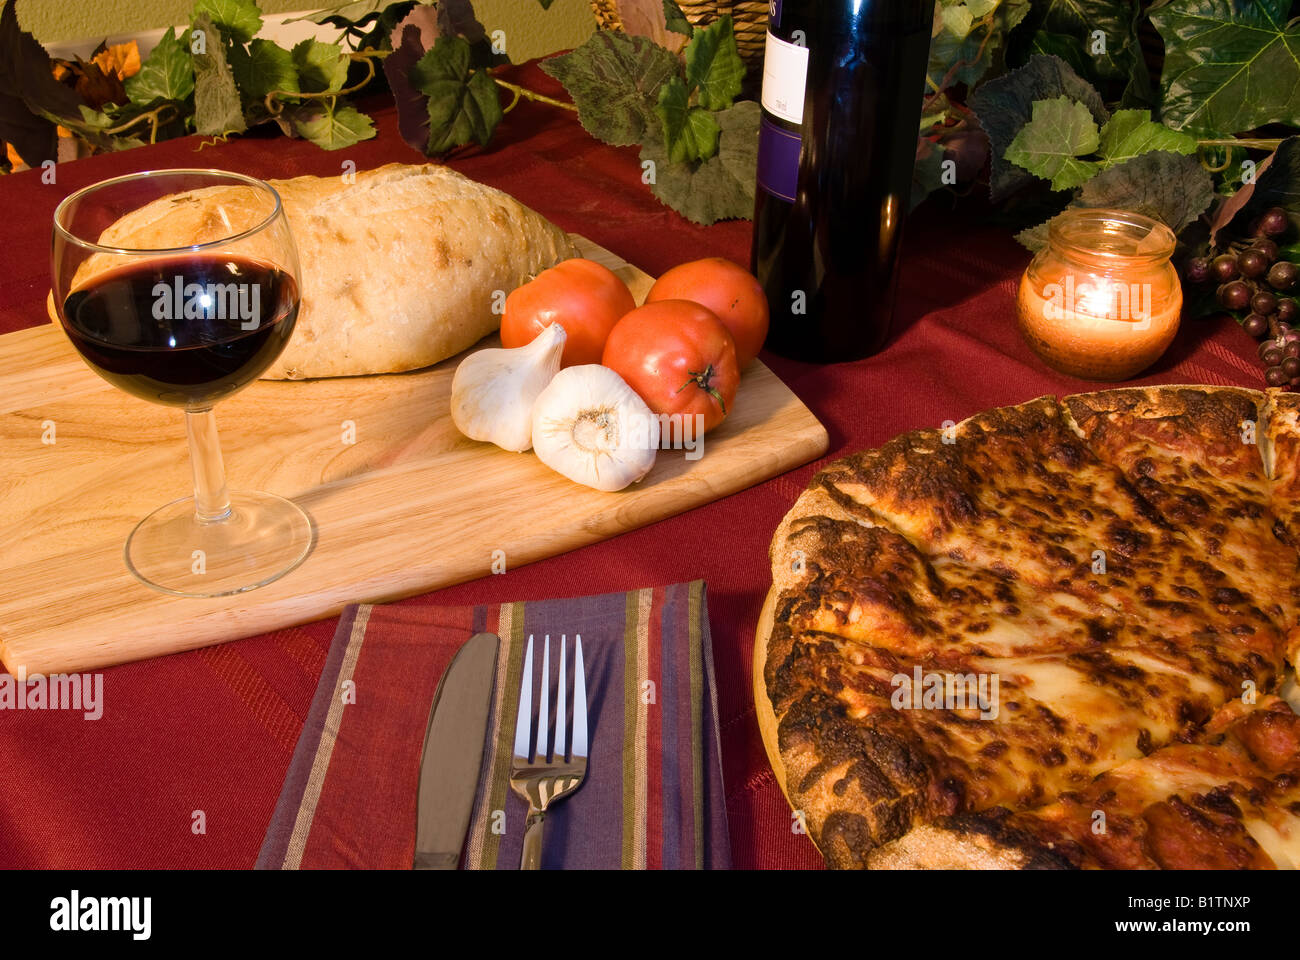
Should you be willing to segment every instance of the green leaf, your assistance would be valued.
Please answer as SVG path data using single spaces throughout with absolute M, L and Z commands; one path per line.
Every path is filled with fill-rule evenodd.
M 1068 63 L 1073 70 L 1081 76 L 1087 75 L 1093 68 L 1094 64 L 1085 52 L 1082 44 L 1077 37 L 1040 30 L 1034 33 L 1029 43 L 1029 49 L 1031 54 L 1056 56 Z
M 1084 207 L 1111 207 L 1138 212 L 1161 220 L 1177 233 L 1206 210 L 1215 197 L 1212 178 L 1195 158 L 1168 152 L 1149 152 L 1108 168 L 1084 184 L 1078 202 Z
M 261 101 L 272 91 L 298 93 L 300 89 L 297 69 L 291 52 L 268 40 L 253 39 L 246 50 L 239 46 L 232 48 L 230 54 L 230 64 L 237 85 L 244 98 L 249 101 Z
M 1140 50 L 1137 44 L 1134 10 L 1135 5 L 1127 0 L 1049 0 L 1042 4 L 1035 4 L 1035 24 L 1037 28 L 1077 40 L 1092 64 L 1091 72 L 1098 78 L 1127 80 L 1134 70 L 1135 58 L 1140 60 Z
M 689 37 L 694 35 L 694 27 L 678 5 L 674 0 L 663 0 L 663 7 L 667 30 Z
M 626 35 L 620 32 L 599 30 L 571 53 L 545 60 L 541 65 L 544 71 L 561 82 L 574 100 L 583 127 L 596 138 L 616 146 L 637 144 L 659 125 L 656 109 L 661 87 L 672 77 L 680 75 L 680 62 L 676 56 L 646 37 Z
M 327 150 L 336 150 L 352 146 L 361 141 L 373 138 L 376 133 L 371 119 L 351 106 L 337 106 L 332 109 L 319 101 L 295 108 L 292 120 L 294 131 L 300 136 Z
M 697 30 L 684 52 L 687 86 L 698 90 L 699 104 L 709 110 L 720 110 L 729 107 L 740 93 L 745 75 L 745 65 L 740 56 L 734 35 L 731 15 L 725 15 L 705 28 Z
M 913 172 L 909 208 L 914 210 L 929 194 L 938 190 L 943 186 L 942 177 L 945 148 L 927 139 L 919 138 Z
M 1077 159 L 1098 150 L 1099 132 L 1090 110 L 1083 104 L 1062 96 L 1054 99 L 1036 101 L 1032 107 L 1032 119 L 1016 136 L 1006 151 L 1006 159 L 1040 177 L 1050 180 L 1054 190 L 1072 189 L 1085 182 L 1097 172 L 1098 166 L 1096 162 Z
M 642 146 L 640 155 L 643 163 L 651 161 L 654 178 L 651 188 L 657 198 L 693 222 L 707 225 L 719 220 L 751 218 L 753 214 L 757 157 L 758 125 L 761 109 L 755 101 L 742 101 L 715 115 L 721 130 L 718 155 L 704 161 L 693 163 L 671 163 L 662 140 L 654 131 Z
M 292 61 L 298 72 L 301 90 L 305 92 L 324 92 L 341 90 L 345 84 L 350 60 L 341 45 L 322 42 L 314 39 L 308 39 L 296 44 L 292 51 Z
M 679 77 L 674 77 L 661 88 L 657 111 L 662 119 L 664 139 L 671 162 L 691 161 L 707 159 L 717 153 L 720 134 L 720 128 L 712 113 L 702 107 L 689 105 L 689 94 L 685 83 Z
M 941 31 L 932 38 L 928 74 L 932 81 L 942 86 L 958 83 L 973 87 L 998 60 L 1005 38 L 1029 13 L 1031 6 L 1029 0 L 966 0 L 940 0 L 935 19 L 942 24 Z M 983 21 L 985 17 L 992 17 L 986 25 Z
M 486 145 L 503 116 L 496 84 L 485 72 L 470 70 L 471 46 L 462 38 L 444 36 L 413 66 L 409 79 L 413 88 L 427 95 L 430 127 L 427 153 L 434 155 L 473 141 Z
M 140 71 L 125 81 L 124 88 L 130 100 L 135 103 L 146 103 L 159 98 L 178 101 L 186 99 L 194 90 L 194 74 L 193 61 L 188 47 L 182 44 L 172 28 L 168 28 L 142 65 Z
M 195 86 L 195 131 L 203 135 L 219 135 L 242 132 L 246 129 L 239 94 L 216 27 L 206 14 L 199 14 L 193 27 L 204 32 L 206 40 L 206 53 L 193 55 Z
M 1190 133 L 1233 134 L 1277 121 L 1300 126 L 1300 22 L 1286 23 L 1291 0 L 1253 0 L 1247 4 L 1230 0 L 1175 0 L 1150 12 L 1151 20 L 1165 41 L 1165 59 L 1162 74 L 1162 119 L 1170 127 Z
M 1149 110 L 1120 110 L 1101 128 L 1099 152 L 1102 158 L 1103 167 L 1112 166 L 1142 154 L 1154 151 L 1165 151 L 1182 154 L 1192 154 L 1196 152 L 1198 142 L 1193 137 L 1171 130 L 1160 123 L 1151 121 Z
M 235 43 L 245 43 L 252 39 L 261 29 L 262 19 L 261 11 L 253 0 L 197 0 L 191 16 L 196 23 L 201 15 L 206 15 L 218 29 L 223 37 Z
M 1061 59 L 1051 56 L 1034 56 L 1020 69 L 981 84 L 971 96 L 969 102 L 990 140 L 992 162 L 991 197 L 997 203 L 1019 187 L 1031 181 L 1031 176 L 1005 159 L 1005 152 L 1014 138 L 1031 117 L 1033 102 L 1063 96 L 1086 105 L 1095 121 L 1101 125 L 1110 116 L 1096 90 L 1079 76 Z

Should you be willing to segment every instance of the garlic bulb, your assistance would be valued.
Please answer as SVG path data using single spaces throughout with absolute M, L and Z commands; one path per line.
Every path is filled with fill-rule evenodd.
M 541 462 L 574 481 L 604 491 L 618 491 L 645 476 L 654 465 L 659 444 L 659 421 L 645 403 L 617 373 L 607 367 L 592 364 L 570 367 L 560 371 L 538 397 L 533 409 L 533 445 Z
M 472 353 L 461 362 L 454 375 L 451 396 L 451 412 L 454 423 L 461 432 L 472 439 L 490 442 L 509 451 L 524 452 L 532 446 L 532 408 L 535 400 L 559 370 L 566 335 L 559 323 L 552 323 L 527 345 L 515 348 L 489 348 Z

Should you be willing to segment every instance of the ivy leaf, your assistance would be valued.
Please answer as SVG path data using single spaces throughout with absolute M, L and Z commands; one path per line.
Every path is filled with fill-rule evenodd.
M 1099 147 L 1099 131 L 1090 111 L 1085 105 L 1062 96 L 1054 99 L 1033 102 L 1031 121 L 1020 130 L 1006 151 L 1006 159 L 1038 176 L 1051 181 L 1053 191 L 1071 189 L 1085 182 L 1097 172 L 1097 162 L 1078 159 L 1083 155 L 1093 153 Z
M 192 19 L 197 22 L 200 16 L 206 15 L 212 24 L 216 26 L 223 37 L 235 43 L 245 43 L 251 40 L 262 28 L 262 12 L 253 0 L 198 0 L 192 12 Z
M 373 138 L 376 134 L 372 120 L 351 106 L 336 106 L 332 109 L 319 101 L 295 108 L 291 121 L 296 134 L 327 150 L 337 150 L 352 146 L 361 141 Z
M 414 65 L 409 78 L 413 88 L 428 96 L 429 137 L 425 152 L 435 155 L 474 140 L 485 146 L 503 116 L 496 85 L 485 72 L 470 70 L 471 46 L 462 38 L 444 36 Z
M 1110 117 L 1097 91 L 1077 74 L 1061 59 L 1053 56 L 1034 56 L 1021 68 L 981 84 L 970 97 L 969 103 L 990 140 L 992 161 L 991 198 L 996 203 L 1031 180 L 1031 176 L 1005 159 L 1005 151 L 1019 131 L 1031 118 L 1033 102 L 1063 96 L 1086 105 L 1095 122 L 1101 125 Z
M 186 99 L 194 90 L 194 68 L 189 48 L 180 41 L 173 28 L 168 28 L 136 74 L 125 81 L 124 87 L 128 97 L 133 103 L 147 103 L 158 98 L 177 101 Z
M 585 43 L 568 54 L 547 59 L 540 65 L 544 71 L 561 82 L 574 100 L 583 127 L 594 137 L 615 146 L 638 144 L 659 125 L 656 109 L 661 87 L 672 77 L 680 75 L 680 62 L 675 55 L 646 37 L 630 36 L 617 31 L 597 30 Z
M 740 93 L 745 75 L 745 65 L 740 56 L 734 35 L 732 16 L 724 15 L 705 28 L 696 31 L 684 53 L 687 86 L 697 88 L 699 104 L 709 110 L 720 110 L 729 107 Z
M 694 27 L 678 5 L 674 0 L 663 0 L 663 6 L 666 30 L 690 37 L 694 35 Z
M 1077 40 L 1090 65 L 1088 72 L 1100 79 L 1128 81 L 1141 59 L 1136 32 L 1134 4 L 1128 0 L 1050 0 L 1034 4 L 1035 12 L 1031 25 L 1036 30 L 1043 30 Z
M 930 78 L 939 85 L 947 80 L 973 87 L 997 61 L 1003 40 L 1026 16 L 1032 7 L 1028 0 L 941 0 L 936 9 L 936 21 L 941 24 L 941 31 L 932 38 L 928 71 Z M 986 25 L 982 21 L 991 14 L 991 22 Z
M 217 30 L 207 14 L 200 14 L 194 23 L 195 29 L 204 31 L 206 43 L 204 54 L 193 54 L 195 85 L 195 131 L 203 135 L 219 135 L 242 132 L 246 129 L 239 94 Z
M 1209 174 L 1195 158 L 1168 152 L 1149 152 L 1108 168 L 1084 184 L 1079 197 L 1079 205 L 1087 207 L 1113 207 L 1137 212 L 1161 220 L 1177 233 L 1198 217 L 1210 206 L 1215 196 L 1213 182 Z
M 1142 154 L 1155 151 L 1164 151 L 1182 154 L 1192 154 L 1196 152 L 1197 142 L 1195 138 L 1172 130 L 1160 123 L 1151 121 L 1149 110 L 1118 110 L 1101 129 L 1099 150 L 1103 167 L 1112 166 Z
M 292 60 L 299 76 L 300 89 L 306 92 L 324 92 L 341 90 L 345 84 L 350 60 L 340 44 L 323 42 L 313 39 L 307 39 L 295 45 L 292 51 Z
M 717 153 L 720 133 L 720 128 L 712 113 L 702 107 L 690 105 L 687 85 L 678 77 L 674 77 L 661 88 L 657 111 L 662 121 L 664 138 L 671 163 L 707 159 Z
M 1165 41 L 1165 59 L 1162 74 L 1162 118 L 1170 127 L 1192 133 L 1232 134 L 1277 121 L 1300 126 L 1300 22 L 1287 23 L 1290 0 L 1253 0 L 1247 4 L 1228 0 L 1173 0 L 1167 5 L 1151 11 L 1150 18 Z
M 718 154 L 707 160 L 693 163 L 671 163 L 661 137 L 653 131 L 642 146 L 640 155 L 643 163 L 651 161 L 653 174 L 652 191 L 660 200 L 693 222 L 707 225 L 719 220 L 749 218 L 753 216 L 760 106 L 754 101 L 742 101 L 715 115 L 721 131 Z
M 230 64 L 237 85 L 245 100 L 254 102 L 263 100 L 271 91 L 294 93 L 300 92 L 298 73 L 292 53 L 271 41 L 263 39 L 253 39 L 246 50 L 241 46 L 233 47 L 230 52 Z

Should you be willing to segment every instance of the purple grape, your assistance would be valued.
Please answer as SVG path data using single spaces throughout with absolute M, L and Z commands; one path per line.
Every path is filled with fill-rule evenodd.
M 1268 324 L 1267 319 L 1256 314 L 1251 314 L 1242 322 L 1243 328 L 1248 335 L 1255 338 L 1261 337 L 1268 332 Z
M 1300 358 L 1296 357 L 1285 357 L 1280 364 L 1282 370 L 1288 380 L 1292 379 L 1300 375 Z
M 1227 282 L 1236 278 L 1239 273 L 1236 258 L 1230 254 L 1221 254 L 1212 260 L 1212 271 L 1215 278 L 1221 282 Z
M 1234 311 L 1245 310 L 1251 304 L 1252 294 L 1251 287 L 1241 280 L 1234 280 L 1219 287 L 1217 293 L 1218 302 L 1226 309 Z
M 1285 374 L 1281 367 L 1275 366 L 1269 366 L 1265 372 L 1265 379 L 1267 384 L 1272 387 L 1279 387 L 1287 383 L 1290 378 Z
M 1267 291 L 1260 291 L 1251 298 L 1250 305 L 1253 312 L 1261 315 L 1268 316 L 1276 311 L 1278 304 L 1277 298 L 1271 293 Z
M 1253 248 L 1246 248 L 1237 257 L 1236 263 L 1241 276 L 1252 279 L 1262 276 L 1269 268 L 1268 261 L 1262 252 Z
M 1272 265 L 1267 274 L 1267 281 L 1274 289 L 1282 291 L 1289 290 L 1295 283 L 1300 271 L 1295 264 L 1288 261 L 1281 261 Z
M 1284 348 L 1277 341 L 1269 340 L 1262 345 L 1262 349 L 1258 351 L 1260 358 L 1265 365 L 1270 367 L 1278 365 L 1285 357 Z
M 1204 284 L 1210 279 L 1211 271 L 1211 261 L 1205 257 L 1195 257 L 1188 261 L 1186 268 L 1186 275 L 1189 282 L 1193 284 Z
M 1259 218 L 1258 227 L 1259 234 L 1266 236 L 1277 236 L 1283 234 L 1288 228 L 1288 218 L 1285 210 L 1279 207 L 1275 207 L 1268 210 Z
M 1300 313 L 1300 307 L 1293 298 L 1280 298 L 1278 302 L 1277 313 L 1277 318 L 1280 323 L 1292 324 Z
M 1300 341 L 1294 340 L 1289 340 L 1284 342 L 1284 357 L 1300 357 Z

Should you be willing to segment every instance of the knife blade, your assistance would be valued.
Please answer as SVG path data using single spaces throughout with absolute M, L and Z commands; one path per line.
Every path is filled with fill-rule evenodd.
M 477 791 L 487 726 L 493 698 L 499 638 L 491 633 L 478 633 L 462 646 L 441 678 L 432 703 L 422 755 L 417 806 L 417 830 L 414 869 L 457 869 Z

